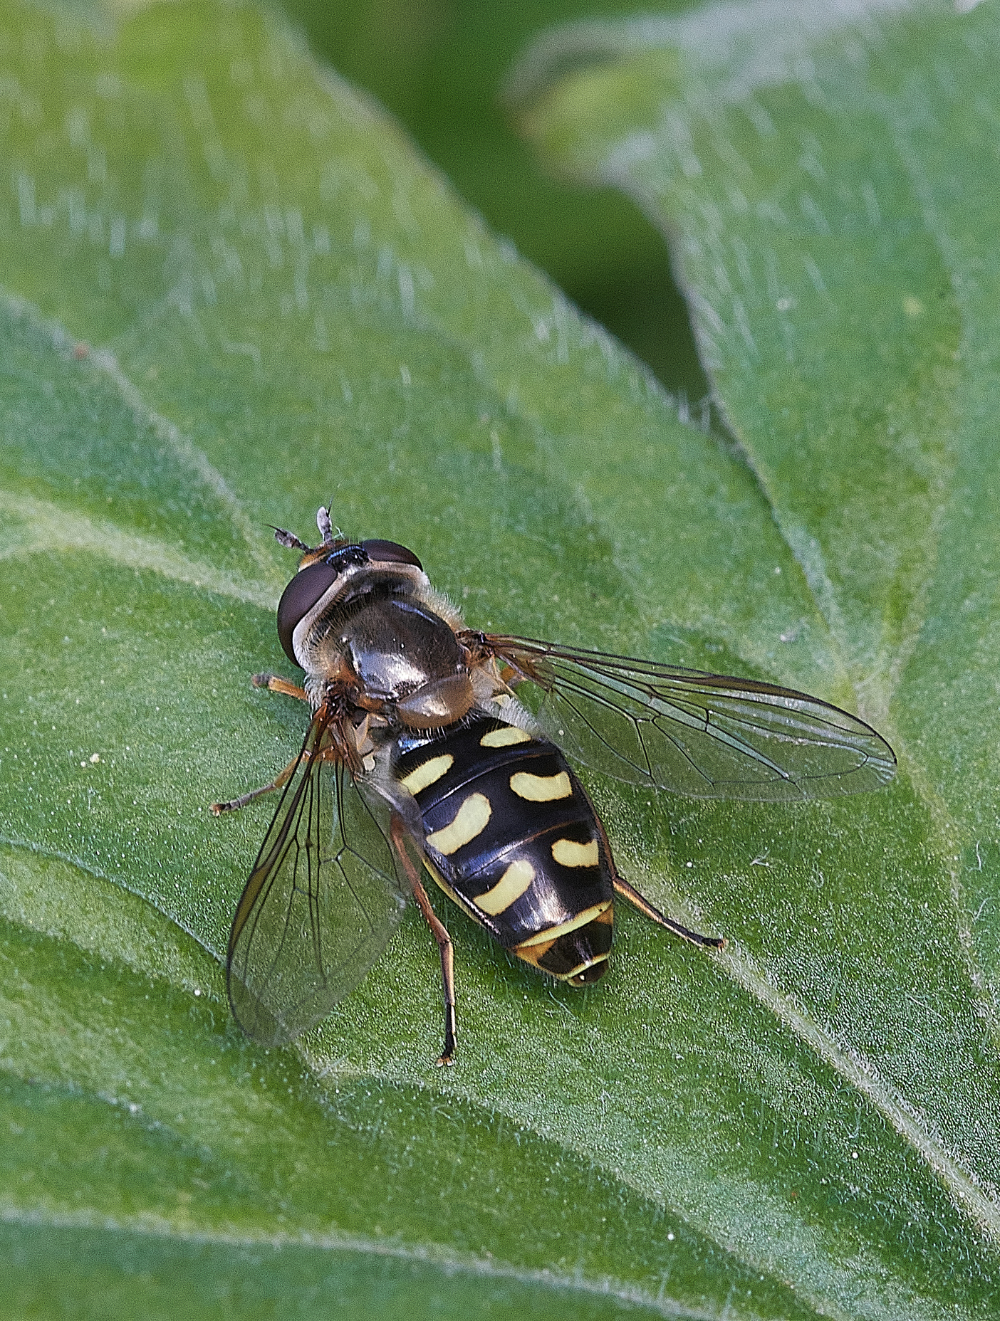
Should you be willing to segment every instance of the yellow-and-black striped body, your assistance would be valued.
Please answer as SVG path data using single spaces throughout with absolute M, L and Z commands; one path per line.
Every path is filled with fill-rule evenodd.
M 398 740 L 392 774 L 414 797 L 422 814 L 424 859 L 441 888 L 514 954 L 551 975 L 578 985 L 594 981 L 603 973 L 613 938 L 613 865 L 592 806 L 559 748 L 519 728 L 492 718 L 478 717 L 431 738 L 420 736 Z

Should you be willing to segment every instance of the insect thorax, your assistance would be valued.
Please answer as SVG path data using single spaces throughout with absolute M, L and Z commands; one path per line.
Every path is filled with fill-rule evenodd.
M 473 704 L 473 693 L 464 652 L 451 625 L 413 592 L 410 584 L 385 575 L 372 582 L 366 590 L 353 592 L 347 601 L 333 601 L 313 622 L 301 648 L 308 673 L 321 680 L 342 680 L 355 686 L 368 702 L 387 705 L 393 720 L 412 729 L 440 728 L 464 717 Z

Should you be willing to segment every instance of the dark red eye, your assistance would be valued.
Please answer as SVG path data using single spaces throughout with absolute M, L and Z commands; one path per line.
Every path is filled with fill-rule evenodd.
M 301 667 L 293 651 L 292 636 L 295 628 L 319 600 L 339 575 L 343 566 L 335 561 L 321 560 L 306 567 L 295 575 L 284 590 L 277 609 L 277 629 L 282 648 L 293 664 Z
M 360 543 L 372 561 L 401 563 L 415 566 L 422 571 L 422 564 L 412 551 L 398 544 L 387 540 L 371 539 Z
M 294 664 L 302 668 L 294 653 L 292 638 L 295 628 L 317 603 L 333 583 L 349 566 L 373 562 L 410 564 L 422 570 L 422 566 L 416 556 L 406 548 L 390 541 L 374 539 L 352 544 L 340 544 L 322 559 L 315 561 L 299 571 L 286 587 L 279 602 L 277 613 L 277 628 L 280 642 L 285 653 Z

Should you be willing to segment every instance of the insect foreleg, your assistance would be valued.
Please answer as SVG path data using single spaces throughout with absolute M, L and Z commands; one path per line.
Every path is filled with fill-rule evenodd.
M 637 891 L 620 877 L 616 875 L 613 881 L 614 889 L 649 919 L 680 937 L 697 945 L 721 949 L 726 943 L 725 938 L 709 937 L 690 930 L 677 923 L 663 914 L 651 904 Z
M 440 955 L 445 1007 L 445 1037 L 443 1051 L 436 1062 L 438 1066 L 453 1064 L 456 1033 L 454 973 L 452 942 L 448 931 L 435 914 L 415 866 L 406 848 L 407 832 L 400 817 L 393 812 L 390 827 L 391 841 L 402 864 L 415 899 L 438 944 Z
M 310 701 L 304 689 L 281 677 L 268 672 L 252 675 L 251 681 L 253 686 L 293 697 L 302 701 Z
M 216 816 L 239 809 L 261 796 L 284 786 L 302 759 L 308 758 L 310 752 L 305 751 L 293 759 L 271 783 L 246 793 L 235 799 L 220 803 L 213 803 L 210 808 L 211 813 Z

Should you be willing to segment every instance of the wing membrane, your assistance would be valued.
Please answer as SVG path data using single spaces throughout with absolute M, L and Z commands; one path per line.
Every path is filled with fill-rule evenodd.
M 554 739 L 583 762 L 622 780 L 698 797 L 787 801 L 876 790 L 894 777 L 897 759 L 886 741 L 859 718 L 804 693 L 761 682 L 713 674 L 509 636 L 487 635 L 481 642 L 515 671 L 514 684 L 528 678 L 547 693 L 537 717 Z
M 394 859 L 374 797 L 363 796 L 344 762 L 336 757 L 333 724 L 322 710 L 315 715 L 237 908 L 230 936 L 227 970 L 228 993 L 234 1016 L 249 1036 L 266 1046 L 282 1045 L 322 1019 L 363 977 L 387 944 L 405 906 L 396 878 Z

